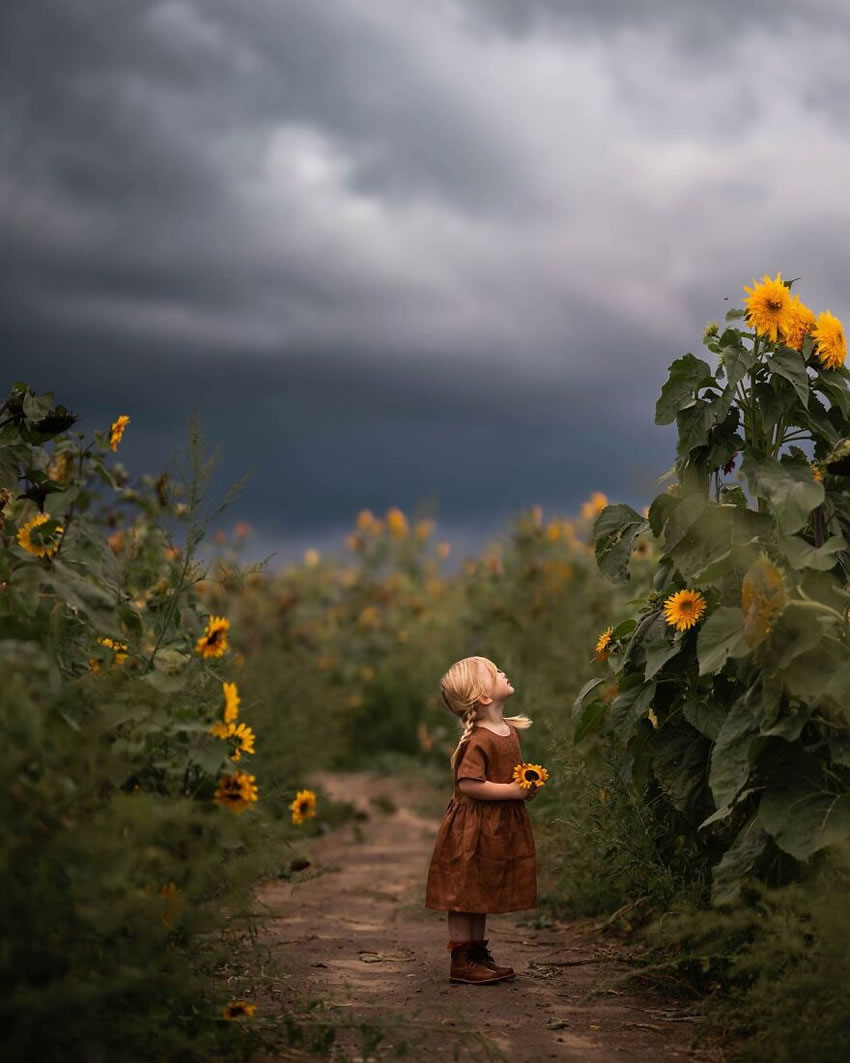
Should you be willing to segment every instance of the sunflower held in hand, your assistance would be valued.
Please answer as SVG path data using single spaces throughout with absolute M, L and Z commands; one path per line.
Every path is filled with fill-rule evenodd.
M 526 762 L 522 762 L 514 767 L 513 776 L 513 781 L 517 783 L 523 788 L 527 789 L 533 786 L 542 787 L 549 776 L 547 771 L 543 766 Z

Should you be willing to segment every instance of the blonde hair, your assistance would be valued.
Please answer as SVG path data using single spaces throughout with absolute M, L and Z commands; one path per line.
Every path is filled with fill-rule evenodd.
M 483 696 L 489 696 L 497 677 L 498 668 L 490 659 L 480 656 L 470 656 L 457 661 L 445 672 L 440 681 L 442 699 L 447 708 L 462 724 L 462 734 L 455 749 L 450 758 L 450 764 L 453 770 L 463 745 L 470 736 L 478 716 L 478 701 Z M 504 718 L 519 729 L 527 729 L 533 722 L 523 714 Z M 483 671 L 489 675 L 489 682 L 481 676 Z

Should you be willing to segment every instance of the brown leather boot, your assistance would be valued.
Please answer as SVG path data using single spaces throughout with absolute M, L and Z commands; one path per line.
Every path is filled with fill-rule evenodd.
M 476 984 L 488 984 L 500 981 L 506 977 L 477 962 L 473 959 L 475 942 L 466 942 L 455 945 L 451 951 L 450 982 L 455 983 Z
M 513 968 L 509 966 L 504 966 L 496 964 L 488 946 L 489 939 L 471 942 L 472 958 L 479 964 L 486 967 L 500 975 L 506 978 L 515 976 L 515 972 Z

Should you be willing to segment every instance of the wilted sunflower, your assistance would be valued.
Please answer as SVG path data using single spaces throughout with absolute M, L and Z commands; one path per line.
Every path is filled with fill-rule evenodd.
M 815 316 L 811 309 L 801 302 L 799 296 L 792 296 L 788 322 L 782 330 L 782 339 L 785 345 L 799 351 L 802 349 L 803 341 L 806 335 L 812 332 L 816 324 Z
M 227 633 L 231 623 L 224 617 L 210 616 L 204 634 L 198 639 L 195 648 L 198 653 L 205 657 L 220 657 L 228 650 Z
M 818 481 L 823 481 L 823 474 L 821 470 L 816 463 L 810 461 L 809 465 L 812 472 L 813 478 Z
M 224 722 L 229 723 L 233 722 L 237 719 L 239 709 L 241 702 L 236 683 L 223 682 L 222 686 L 225 699 L 225 706 L 223 716 Z
M 666 598 L 664 605 L 665 619 L 668 625 L 674 626 L 681 631 L 692 627 L 701 617 L 705 611 L 706 605 L 705 599 L 699 591 L 684 589 Z
M 229 808 L 238 814 L 242 814 L 252 803 L 258 801 L 258 790 L 255 784 L 255 776 L 237 772 L 232 775 L 221 777 L 214 798 L 215 802 Z
M 110 446 L 113 451 L 117 451 L 119 442 L 121 442 L 125 428 L 130 422 L 130 418 L 125 415 L 120 415 L 115 422 L 112 423 L 110 431 Z
M 785 332 L 792 322 L 791 307 L 792 298 L 790 291 L 781 281 L 781 275 L 778 271 L 774 281 L 766 273 L 761 283 L 753 282 L 753 288 L 744 287 L 744 291 L 751 293 L 743 302 L 748 308 L 747 324 L 760 334 L 766 335 L 775 343 L 780 331 Z
M 549 776 L 547 771 L 543 766 L 526 762 L 522 762 L 514 767 L 513 774 L 513 781 L 519 784 L 522 788 L 527 789 L 533 785 L 538 787 L 542 787 Z
M 63 527 L 55 523 L 55 518 L 43 513 L 39 513 L 26 523 L 18 530 L 17 539 L 20 546 L 33 556 L 42 557 L 51 557 L 55 555 L 59 548 L 64 531 Z M 42 526 L 51 522 L 56 526 L 49 532 L 36 530 Z
M 844 363 L 846 356 L 846 344 L 842 322 L 827 310 L 818 315 L 816 328 L 812 332 L 812 337 L 816 341 L 818 357 L 824 366 L 831 369 L 837 369 Z
M 612 642 L 611 635 L 613 629 L 610 625 L 599 635 L 594 652 L 594 657 L 597 662 L 602 663 L 607 660 L 610 655 Z
M 752 564 L 742 579 L 741 598 L 744 639 L 752 649 L 766 639 L 773 629 L 777 620 L 787 604 L 787 594 L 782 573 L 778 567 L 771 562 L 768 556 L 763 555 Z
M 310 790 L 302 790 L 297 793 L 296 797 L 290 805 L 292 816 L 292 823 L 299 824 L 305 819 L 315 815 L 315 810 L 317 798 L 314 792 Z
M 223 1014 L 225 1019 L 231 1020 L 248 1017 L 253 1017 L 256 1011 L 256 1005 L 243 1001 L 232 1001 L 227 1004 L 223 1010 Z

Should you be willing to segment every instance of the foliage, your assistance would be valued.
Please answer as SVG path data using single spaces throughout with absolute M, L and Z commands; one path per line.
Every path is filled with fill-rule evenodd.
M 656 423 L 676 422 L 679 433 L 675 466 L 679 481 L 652 501 L 645 519 L 624 504 L 605 507 L 593 526 L 599 567 L 613 581 L 628 581 L 628 553 L 635 536 L 649 529 L 662 543 L 651 590 L 634 603 L 639 610 L 613 628 L 605 659 L 619 690 L 610 705 L 600 701 L 598 677 L 583 685 L 574 703 L 576 737 L 592 743 L 607 735 L 622 743 L 628 758 L 627 778 L 639 794 L 654 784 L 688 824 L 688 833 L 713 868 L 712 897 L 717 904 L 734 900 L 748 874 L 776 884 L 796 875 L 810 857 L 850 836 L 850 717 L 846 706 L 850 679 L 847 622 L 850 520 L 846 456 L 850 449 L 850 396 L 847 371 L 815 329 L 797 337 L 800 349 L 791 346 L 787 321 L 772 341 L 765 333 L 734 326 L 707 329 L 704 343 L 718 358 L 717 369 L 690 353 L 673 362 L 656 408 Z M 740 454 L 740 484 L 725 482 Z M 795 442 L 805 438 L 813 448 L 813 462 Z M 745 311 L 732 310 L 726 320 L 736 322 Z

